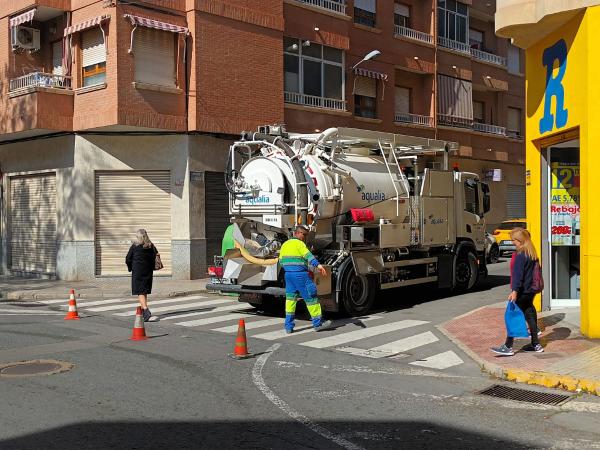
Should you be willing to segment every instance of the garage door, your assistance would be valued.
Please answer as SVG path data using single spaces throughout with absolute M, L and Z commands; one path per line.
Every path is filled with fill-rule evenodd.
M 162 275 L 171 274 L 171 210 L 170 171 L 124 171 L 120 172 L 96 172 L 95 187 L 95 236 L 96 258 L 96 274 L 101 276 L 122 275 L 128 274 L 124 259 L 135 236 L 135 231 L 140 228 L 146 229 L 151 240 L 159 251 L 165 268 L 158 273 Z
M 507 185 L 507 214 L 506 219 L 526 218 L 526 200 L 525 185 Z
M 11 236 L 11 269 L 17 271 L 45 273 L 56 273 L 56 227 L 57 223 L 56 200 L 56 179 L 55 174 L 44 174 L 35 176 L 11 177 L 10 182 L 11 208 L 10 226 Z
M 206 214 L 205 226 L 207 243 L 207 265 L 212 265 L 214 255 L 221 255 L 221 244 L 225 230 L 230 223 L 229 206 L 229 196 L 225 184 L 223 172 L 205 172 Z

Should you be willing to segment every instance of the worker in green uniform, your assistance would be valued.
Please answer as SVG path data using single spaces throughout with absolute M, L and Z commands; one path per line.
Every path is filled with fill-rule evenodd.
M 304 300 L 312 320 L 312 324 L 315 330 L 319 331 L 331 327 L 331 321 L 323 321 L 321 307 L 317 295 L 317 287 L 309 275 L 309 265 L 317 269 L 322 276 L 327 276 L 326 270 L 311 253 L 305 243 L 309 228 L 304 225 L 297 225 L 292 238 L 288 239 L 281 247 L 279 255 L 279 262 L 285 272 L 286 296 L 286 307 L 285 330 L 288 334 L 293 332 L 295 324 L 295 311 L 299 296 Z

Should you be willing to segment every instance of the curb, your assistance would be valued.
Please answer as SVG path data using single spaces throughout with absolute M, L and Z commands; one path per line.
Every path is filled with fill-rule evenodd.
M 12 291 L 14 292 L 0 293 L 0 302 L 4 301 L 19 300 L 51 300 L 59 298 L 63 294 L 65 297 L 65 301 L 68 301 L 68 293 L 58 293 L 54 294 L 30 292 L 26 291 Z M 120 293 L 111 293 L 101 292 L 93 294 L 89 293 L 75 293 L 75 298 L 82 299 L 100 298 L 121 297 L 131 296 L 130 291 Z M 196 289 L 198 290 L 176 291 L 167 292 L 166 294 L 156 293 L 153 295 L 160 295 L 171 298 L 174 297 L 179 297 L 197 294 L 215 294 L 215 292 L 204 289 Z
M 448 331 L 445 327 L 447 323 L 466 316 L 486 307 L 484 306 L 438 325 L 435 327 L 441 332 L 479 365 L 482 370 L 499 379 L 521 383 L 541 386 L 549 388 L 560 389 L 578 393 L 583 392 L 594 395 L 600 396 L 600 380 L 594 380 L 574 377 L 569 375 L 549 373 L 551 372 L 530 371 L 513 368 L 504 368 L 485 360 L 474 352 L 455 336 Z

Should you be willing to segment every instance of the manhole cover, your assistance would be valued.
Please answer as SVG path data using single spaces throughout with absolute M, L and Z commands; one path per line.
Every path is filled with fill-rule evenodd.
M 565 402 L 572 397 L 568 395 L 541 392 L 499 385 L 494 385 L 479 392 L 478 394 L 491 396 L 493 397 L 525 402 L 550 405 L 559 405 Z
M 70 370 L 73 366 L 73 364 L 55 360 L 35 360 L 4 364 L 0 368 L 0 377 L 22 377 L 42 375 L 52 375 Z

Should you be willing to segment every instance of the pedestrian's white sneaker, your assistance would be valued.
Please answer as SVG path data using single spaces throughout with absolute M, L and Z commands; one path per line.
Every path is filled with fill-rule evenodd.
M 160 320 L 161 319 L 157 316 L 152 315 L 152 316 L 149 317 L 148 322 L 156 322 Z

